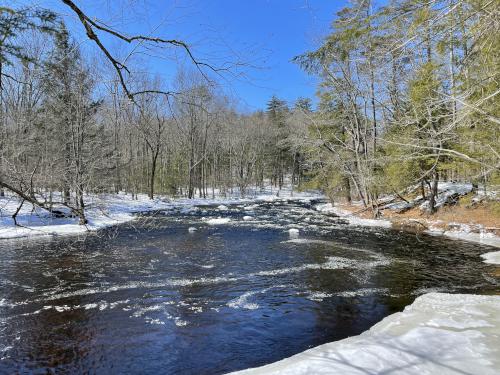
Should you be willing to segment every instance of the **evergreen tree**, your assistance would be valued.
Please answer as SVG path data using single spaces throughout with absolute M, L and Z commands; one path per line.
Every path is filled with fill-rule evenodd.
M 70 205 L 71 191 L 75 192 L 75 211 L 80 217 L 81 223 L 85 223 L 84 206 L 83 196 L 88 176 L 88 169 L 97 156 L 94 146 L 98 139 L 96 129 L 93 125 L 93 117 L 98 103 L 93 101 L 92 94 L 94 83 L 84 62 L 77 46 L 70 38 L 65 26 L 61 24 L 60 31 L 55 35 L 54 48 L 45 65 L 45 72 L 43 80 L 44 98 L 42 105 L 44 132 L 53 140 L 50 154 L 52 158 L 51 162 L 55 171 L 61 176 L 57 188 L 61 190 L 66 204 Z

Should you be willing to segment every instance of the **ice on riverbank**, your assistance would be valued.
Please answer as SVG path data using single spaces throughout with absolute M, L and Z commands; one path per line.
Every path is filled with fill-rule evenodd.
M 348 221 L 350 225 L 363 226 L 370 226 L 390 228 L 392 226 L 391 222 L 387 220 L 377 219 L 369 219 L 363 218 L 356 216 L 351 212 L 340 208 L 335 206 L 330 203 L 320 204 L 315 207 L 317 211 L 326 214 L 332 214 L 337 216 Z
M 450 230 L 446 231 L 431 227 L 431 229 L 424 232 L 428 234 L 433 235 L 444 236 L 449 238 L 472 242 L 500 248 L 500 237 L 495 235 L 492 233 L 474 233 L 469 231 L 465 229 L 459 230 Z
M 500 251 L 495 251 L 497 252 L 491 252 L 483 254 L 481 256 L 484 260 L 485 263 L 491 264 L 495 264 L 500 265 Z
M 319 346 L 278 362 L 258 368 L 238 372 L 238 374 L 285 374 L 290 375 L 327 374 L 359 375 L 389 373 L 394 374 L 474 374 L 491 375 L 500 373 L 500 296 L 459 295 L 436 293 L 430 293 L 419 297 L 402 312 L 390 315 L 367 331 L 360 335 Z

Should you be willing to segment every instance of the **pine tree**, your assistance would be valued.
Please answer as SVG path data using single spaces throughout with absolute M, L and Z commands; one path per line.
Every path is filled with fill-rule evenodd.
M 55 35 L 54 48 L 45 65 L 45 74 L 43 79 L 44 99 L 42 105 L 42 109 L 44 117 L 44 129 L 53 141 L 51 145 L 52 162 L 61 177 L 57 188 L 61 189 L 65 204 L 71 205 L 71 191 L 75 191 L 75 212 L 79 215 L 81 224 L 85 224 L 84 205 L 83 196 L 86 184 L 86 177 L 90 159 L 97 155 L 89 148 L 91 142 L 96 139 L 95 128 L 92 128 L 92 118 L 98 104 L 92 98 L 93 82 L 83 60 L 76 44 L 70 38 L 65 26 L 61 24 L 60 31 Z

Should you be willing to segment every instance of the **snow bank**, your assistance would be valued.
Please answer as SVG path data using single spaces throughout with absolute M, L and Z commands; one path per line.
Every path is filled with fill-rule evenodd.
M 483 254 L 480 256 L 484 259 L 484 263 L 492 264 L 496 264 L 500 265 L 500 251 L 495 251 L 497 252 L 491 252 Z
M 443 230 L 438 227 L 434 225 L 430 225 L 428 230 L 424 231 L 425 234 L 434 235 L 445 236 L 449 238 L 461 240 L 470 242 L 474 242 L 486 245 L 500 248 L 500 237 L 490 232 L 486 232 L 482 230 L 478 233 L 472 232 L 470 226 L 466 224 L 458 224 L 458 230 Z
M 362 226 L 377 227 L 382 227 L 389 228 L 393 225 L 389 220 L 375 219 L 367 219 L 358 217 L 353 215 L 350 211 L 344 210 L 329 203 L 325 204 L 320 204 L 315 206 L 316 210 L 322 213 L 328 214 L 332 214 L 337 216 L 348 221 L 350 225 Z
M 289 375 L 310 374 L 338 374 L 347 375 L 388 374 L 467 374 L 498 375 L 500 371 L 500 296 L 461 295 L 430 293 L 418 298 L 402 312 L 391 315 L 360 335 L 320 346 L 267 366 L 238 372 L 238 374 L 285 374 Z
M 11 217 L 19 205 L 19 200 L 12 196 L 0 197 L 0 239 L 19 238 L 24 237 L 54 235 L 75 235 L 104 228 L 133 220 L 135 218 L 134 213 L 138 212 L 159 210 L 171 208 L 171 204 L 168 200 L 157 199 L 151 200 L 145 195 L 139 195 L 136 199 L 132 199 L 130 195 L 120 194 L 109 194 L 104 195 L 89 195 L 85 197 L 86 208 L 87 225 L 78 225 L 78 218 L 54 218 L 45 211 L 38 208 L 34 208 L 31 204 L 25 203 L 18 216 L 17 221 L 22 226 L 15 226 Z

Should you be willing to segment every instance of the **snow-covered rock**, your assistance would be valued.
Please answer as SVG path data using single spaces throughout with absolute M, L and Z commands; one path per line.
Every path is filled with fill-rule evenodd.
M 228 210 L 228 206 L 224 205 L 220 205 L 216 208 L 219 210 Z
M 390 315 L 367 331 L 360 335 L 319 346 L 278 362 L 258 368 L 238 372 L 238 374 L 284 374 L 291 375 L 324 374 L 359 375 L 376 374 L 437 374 L 441 375 L 454 374 L 498 375 L 500 371 L 500 296 L 460 295 L 436 293 L 430 293 L 419 297 L 402 312 Z
M 232 220 L 229 218 L 212 218 L 207 220 L 206 219 L 206 223 L 210 225 L 215 225 L 226 224 L 230 222 Z
M 440 207 L 446 204 L 455 202 L 459 197 L 467 194 L 473 190 L 472 184 L 467 183 L 438 182 L 438 194 L 435 203 L 435 208 Z M 429 209 L 429 201 L 427 200 L 420 205 L 420 209 Z
M 290 237 L 293 238 L 297 238 L 299 235 L 299 229 L 294 228 L 290 228 L 288 232 Z
M 253 217 L 251 216 L 245 215 L 244 217 L 243 215 L 243 220 L 245 221 L 249 221 L 253 219 Z

